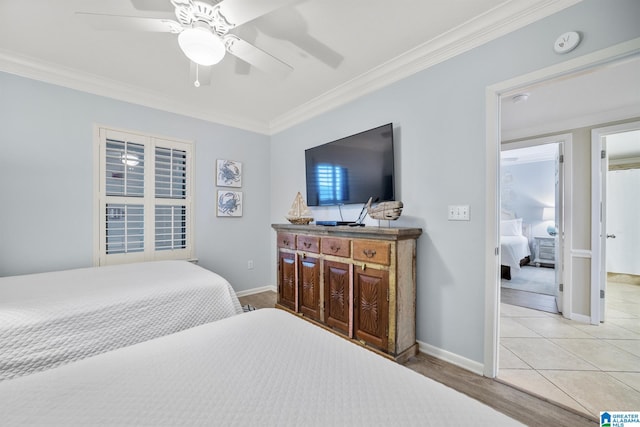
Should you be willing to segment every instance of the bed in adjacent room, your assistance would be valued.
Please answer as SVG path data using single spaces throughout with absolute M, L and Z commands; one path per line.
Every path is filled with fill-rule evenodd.
M 169 334 L 199 325 L 242 313 L 242 309 L 235 293 L 229 282 L 217 274 L 186 261 L 160 261 L 89 268 L 0 278 L 0 381 L 23 376 L 115 349 Z
M 501 264 L 501 278 L 510 280 L 513 272 L 520 270 L 521 266 L 530 262 L 530 255 L 531 255 L 528 238 L 523 235 L 523 227 L 522 218 L 518 218 L 512 213 L 503 209 L 500 226 Z
M 56 368 L 0 383 L 3 422 L 13 425 L 28 424 L 93 425 L 248 425 L 271 426 L 327 425 L 363 426 L 378 425 L 455 425 L 494 426 L 521 425 L 516 421 L 473 399 L 285 311 L 276 309 L 261 309 L 199 326 L 173 334 L 95 356 Z

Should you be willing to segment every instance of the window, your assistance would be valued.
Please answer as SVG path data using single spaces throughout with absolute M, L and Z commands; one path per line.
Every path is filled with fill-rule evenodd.
M 316 168 L 316 174 L 319 202 L 320 205 L 340 203 L 348 200 L 347 173 L 347 169 L 339 166 L 328 164 L 318 164 Z
M 192 144 L 184 141 L 174 141 L 99 127 L 96 140 L 97 165 L 96 170 L 98 217 L 96 223 L 98 240 L 95 265 L 102 265 L 160 259 L 189 259 L 192 255 L 192 169 L 191 160 Z

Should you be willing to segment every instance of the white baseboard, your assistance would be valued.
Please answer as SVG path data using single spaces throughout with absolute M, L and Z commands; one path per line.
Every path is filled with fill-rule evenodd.
M 592 319 L 588 316 L 580 314 L 572 313 L 570 315 L 570 319 L 581 323 L 590 324 L 591 320 Z
M 419 351 L 426 354 L 437 358 L 467 370 L 471 372 L 482 376 L 484 371 L 484 364 L 468 359 L 458 355 L 436 347 L 429 344 L 418 341 Z
M 248 296 L 246 295 L 251 295 L 267 291 L 272 291 L 276 293 L 277 289 L 275 285 L 269 285 L 263 287 L 255 288 L 247 290 L 236 292 L 236 295 L 239 297 Z

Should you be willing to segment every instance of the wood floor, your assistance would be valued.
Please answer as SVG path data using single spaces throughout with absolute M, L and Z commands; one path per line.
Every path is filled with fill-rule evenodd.
M 559 313 L 557 307 L 556 300 L 554 296 L 519 290 L 510 289 L 502 287 L 501 290 L 501 302 L 504 303 L 552 313 Z
M 534 396 L 493 379 L 480 376 L 436 358 L 421 353 L 410 360 L 404 365 L 423 375 L 448 386 L 486 404 L 503 413 L 529 426 L 548 426 L 553 425 L 569 427 L 599 426 L 597 420 L 587 418 L 575 412 Z M 240 301 L 242 305 L 249 304 L 257 308 L 274 307 L 276 300 L 276 292 L 267 291 L 257 294 L 241 297 Z

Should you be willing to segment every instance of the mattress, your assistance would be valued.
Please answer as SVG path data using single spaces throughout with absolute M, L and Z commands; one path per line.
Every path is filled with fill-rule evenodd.
M 185 261 L 160 261 L 103 267 L 89 268 L 0 278 L 0 375 L 0 381 L 25 375 L 126 346 L 241 313 L 242 309 L 235 293 L 229 282 L 217 274 Z
M 31 424 L 76 426 L 93 425 L 253 425 L 268 426 L 333 425 L 356 426 L 387 425 L 420 426 L 509 426 L 521 424 L 486 405 L 282 310 L 260 309 L 89 358 L 50 370 L 0 383 L 3 422 L 12 425 Z
M 515 270 L 520 270 L 520 260 L 531 255 L 529 247 L 528 239 L 521 235 L 519 236 L 500 236 L 501 250 L 501 265 L 508 266 Z

